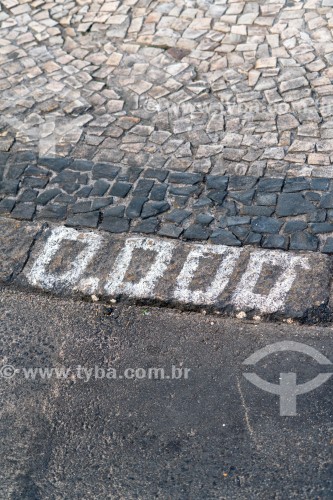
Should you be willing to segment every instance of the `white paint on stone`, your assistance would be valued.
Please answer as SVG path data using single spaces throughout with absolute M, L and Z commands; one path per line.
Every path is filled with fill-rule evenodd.
M 95 277 L 89 277 L 81 280 L 76 288 L 82 292 L 85 293 L 90 294 L 94 294 L 97 290 L 100 282 L 99 278 Z
M 158 281 L 164 274 L 171 260 L 172 254 L 175 247 L 174 243 L 148 238 L 130 238 L 125 241 L 125 245 L 118 255 L 114 264 L 113 270 L 109 276 L 109 280 L 105 286 L 105 291 L 110 295 L 124 294 L 131 297 L 146 298 L 154 296 L 154 288 Z M 146 274 L 139 282 L 135 283 L 128 281 L 124 281 L 126 273 L 130 265 L 135 248 L 142 251 L 142 259 L 146 258 L 144 252 L 150 251 L 156 254 L 155 260 Z
M 196 245 L 189 253 L 186 261 L 177 279 L 176 288 L 174 292 L 174 298 L 186 303 L 201 304 L 213 304 L 224 290 L 228 283 L 237 261 L 242 251 L 243 250 L 235 247 L 204 245 Z M 206 290 L 191 290 L 190 285 L 202 259 L 211 255 L 218 255 L 222 257 L 222 261 L 213 280 Z
M 182 243 L 144 237 L 129 238 L 124 241 L 124 245 L 113 262 L 112 270 L 104 283 L 103 273 L 99 276 L 89 275 L 86 271 L 92 259 L 96 257 L 104 239 L 99 233 L 83 232 L 70 228 L 56 227 L 52 231 L 31 269 L 26 275 L 30 284 L 49 290 L 59 287 L 77 290 L 90 295 L 104 288 L 106 294 L 113 296 L 118 294 L 138 298 L 154 298 L 156 285 L 166 274 L 174 252 Z M 263 313 L 272 313 L 283 310 L 289 292 L 301 270 L 311 270 L 307 256 L 272 250 L 258 250 L 250 253 L 247 268 L 240 278 L 230 302 L 239 311 L 255 309 Z M 176 280 L 172 294 L 173 298 L 183 303 L 202 305 L 210 305 L 216 303 L 228 284 L 239 259 L 244 249 L 234 247 L 210 245 L 191 245 L 186 260 Z M 69 252 L 67 268 L 51 271 L 50 266 L 64 243 L 69 242 L 81 242 L 85 246 L 81 251 Z M 152 262 L 145 274 L 138 282 L 133 282 L 126 274 L 130 270 L 135 250 L 141 252 L 138 259 L 144 263 L 148 253 L 152 252 Z M 265 266 L 279 267 L 281 272 L 267 294 L 261 294 L 255 290 Z M 196 272 L 206 273 L 211 280 L 205 289 L 194 289 L 193 282 Z M 219 259 L 219 267 L 213 277 L 208 266 L 204 261 L 208 257 Z
M 239 309 L 248 308 L 260 310 L 263 313 L 273 313 L 283 309 L 287 295 L 291 288 L 297 276 L 297 266 L 309 270 L 310 266 L 306 257 L 292 255 L 276 251 L 268 250 L 270 251 L 256 251 L 251 254 L 246 271 L 243 275 L 232 298 L 232 303 Z M 276 266 L 281 268 L 281 274 L 267 295 L 263 295 L 254 292 L 255 287 L 259 279 L 264 265 L 269 266 Z
M 47 240 L 42 252 L 35 262 L 27 276 L 28 281 L 35 286 L 39 286 L 46 289 L 51 289 L 57 286 L 62 286 L 67 287 L 77 284 L 82 274 L 85 270 L 100 247 L 102 242 L 101 235 L 94 233 L 83 233 L 71 228 L 61 227 L 57 227 L 53 229 L 51 234 Z M 66 271 L 60 274 L 54 274 L 49 271 L 48 267 L 61 247 L 64 241 L 82 242 L 85 246 L 71 263 L 70 268 Z

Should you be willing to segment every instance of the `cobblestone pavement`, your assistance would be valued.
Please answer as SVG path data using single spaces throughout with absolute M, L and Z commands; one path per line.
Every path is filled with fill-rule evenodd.
M 213 241 L 230 245 L 255 244 L 270 248 L 320 250 L 330 253 L 333 249 L 333 204 L 331 180 L 333 176 L 333 0 L 243 2 L 222 0 L 183 1 L 137 0 L 114 1 L 92 0 L 60 1 L 2 0 L 0 14 L 0 200 L 1 213 L 28 220 L 34 217 L 65 222 L 69 225 L 106 229 L 115 232 L 131 231 L 154 232 L 164 236 Z
M 93 163 L 86 160 L 73 160 L 66 158 L 35 158 L 32 153 L 23 153 L 9 159 L 4 169 L 6 179 L 0 183 L 0 188 L 5 195 L 0 204 L 0 215 L 10 215 L 16 219 L 27 220 L 33 219 L 60 222 L 73 227 L 99 228 L 114 233 L 138 232 L 188 240 L 196 240 L 232 246 L 255 245 L 269 248 L 333 252 L 333 182 L 330 178 L 280 177 L 231 176 L 205 175 L 200 173 L 178 172 L 161 169 L 131 167 L 125 170 L 108 163 Z

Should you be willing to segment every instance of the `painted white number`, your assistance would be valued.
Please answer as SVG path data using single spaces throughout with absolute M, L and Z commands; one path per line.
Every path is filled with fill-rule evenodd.
M 256 308 L 265 313 L 272 313 L 282 309 L 284 306 L 287 294 L 290 290 L 297 276 L 297 267 L 303 267 L 303 269 L 310 269 L 307 258 L 285 254 L 275 251 L 258 251 L 251 254 L 247 268 L 240 281 L 232 298 L 232 302 L 238 309 L 247 308 Z M 264 265 L 271 266 L 276 266 L 281 268 L 281 274 L 267 295 L 263 295 L 254 292 L 255 287 L 260 277 Z
M 51 289 L 57 285 L 66 286 L 73 285 L 77 283 L 80 277 L 100 247 L 102 240 L 100 235 L 92 233 L 81 233 L 74 229 L 63 227 L 58 227 L 53 230 L 46 243 L 42 253 L 37 259 L 27 277 L 28 281 L 35 286 L 40 286 L 47 289 Z M 70 269 L 60 274 L 53 274 L 47 270 L 48 267 L 65 240 L 70 241 L 76 241 L 85 244 L 85 248 L 79 252 L 77 256 L 71 263 Z
M 106 292 L 111 295 L 120 294 L 125 294 L 129 296 L 141 298 L 150 297 L 154 295 L 154 288 L 158 280 L 162 277 L 168 266 L 171 260 L 172 254 L 175 244 L 162 241 L 155 240 L 148 238 L 131 238 L 126 240 L 125 245 L 118 255 L 114 264 L 113 270 L 109 276 L 109 280 L 105 286 Z M 135 249 L 154 252 L 156 254 L 154 262 L 147 273 L 137 284 L 130 281 L 125 282 L 124 279 L 132 259 L 133 253 Z M 143 254 L 142 259 L 145 259 Z
M 177 279 L 176 290 L 175 288 L 174 297 L 182 302 L 198 304 L 212 304 L 224 290 L 228 283 L 237 261 L 242 251 L 241 249 L 224 246 L 213 246 L 209 245 L 205 246 L 200 245 L 196 245 L 190 252 L 184 265 Z M 210 255 L 219 255 L 223 258 L 218 270 L 210 286 L 205 290 L 190 290 L 190 285 L 193 279 L 195 273 L 199 266 L 200 259 Z

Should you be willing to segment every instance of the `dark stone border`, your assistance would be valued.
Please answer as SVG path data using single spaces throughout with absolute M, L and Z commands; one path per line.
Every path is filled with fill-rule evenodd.
M 129 167 L 125 169 L 110 163 L 96 163 L 68 158 L 38 158 L 29 151 L 13 157 L 0 155 L 0 215 L 20 220 L 30 220 L 58 222 L 70 227 L 100 229 L 114 233 L 137 233 L 150 234 L 190 241 L 207 241 L 211 243 L 232 246 L 252 245 L 270 249 L 318 251 L 333 254 L 333 180 L 328 178 L 231 176 L 206 175 L 198 173 L 179 172 L 148 168 Z

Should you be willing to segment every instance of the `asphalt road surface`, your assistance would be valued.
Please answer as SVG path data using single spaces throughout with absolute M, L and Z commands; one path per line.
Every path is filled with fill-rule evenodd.
M 330 373 L 330 365 L 320 365 L 308 355 L 289 351 L 269 355 L 253 366 L 244 365 L 243 361 L 257 350 L 276 342 L 291 341 L 307 344 L 333 361 L 332 328 L 298 326 L 294 324 L 268 324 L 226 319 L 216 316 L 126 305 L 90 303 L 2 289 L 0 296 L 1 364 L 2 368 L 0 434 L 1 438 L 0 499 L 204 499 L 274 499 L 297 498 L 322 499 L 333 498 L 332 436 L 332 378 L 313 391 L 297 396 L 297 416 L 280 416 L 279 395 L 260 390 L 242 375 L 249 371 L 278 385 L 280 373 L 297 373 L 297 384 L 310 380 L 320 373 Z M 164 368 L 165 378 L 154 379 L 150 368 Z M 64 371 L 43 371 L 38 368 L 56 368 Z

